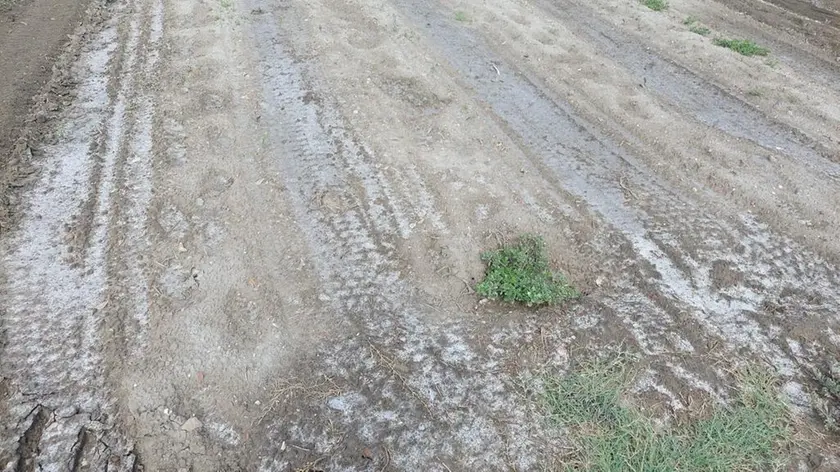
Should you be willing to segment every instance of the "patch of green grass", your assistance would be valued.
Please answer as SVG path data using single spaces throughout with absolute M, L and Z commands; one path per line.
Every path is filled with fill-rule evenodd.
M 642 0 L 643 4 L 652 10 L 657 11 L 662 11 L 664 10 L 669 6 L 665 0 Z
M 707 36 L 711 34 L 711 30 L 707 27 L 702 25 L 693 25 L 689 27 L 689 31 L 696 34 L 703 36 Z
M 683 20 L 683 24 L 689 26 L 689 31 L 693 33 L 698 34 L 702 36 L 706 36 L 710 34 L 711 30 L 707 27 L 699 23 L 699 21 L 696 17 L 692 16 L 688 16 Z
M 464 22 L 468 21 L 468 18 L 465 12 L 461 11 L 456 11 L 455 14 L 455 20 L 460 22 Z
M 733 50 L 744 56 L 766 56 L 770 53 L 769 49 L 760 46 L 751 40 L 716 38 L 713 44 Z
M 484 252 L 481 256 L 486 265 L 486 274 L 484 280 L 477 285 L 476 290 L 478 294 L 491 299 L 497 299 L 509 302 L 521 302 L 530 306 L 534 305 L 558 303 L 581 296 L 579 292 L 567 282 L 563 276 L 550 270 L 543 238 L 533 235 L 522 235 L 515 244 L 506 245 L 497 250 Z
M 546 377 L 544 398 L 551 418 L 572 432 L 579 448 L 576 463 L 566 462 L 566 470 L 609 472 L 637 471 L 652 472 L 717 472 L 774 470 L 782 463 L 784 447 L 791 443 L 792 429 L 786 406 L 777 393 L 775 378 L 765 370 L 745 371 L 740 377 L 740 389 L 733 405 L 716 409 L 707 417 L 680 426 L 662 427 L 628 402 L 626 396 L 633 379 L 627 358 L 620 357 L 583 364 L 564 377 Z

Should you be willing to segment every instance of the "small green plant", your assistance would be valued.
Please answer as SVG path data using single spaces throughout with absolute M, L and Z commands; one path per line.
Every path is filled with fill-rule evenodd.
M 741 373 L 737 399 L 732 406 L 718 408 L 706 417 L 680 426 L 662 427 L 630 403 L 626 396 L 633 379 L 627 356 L 584 363 L 563 377 L 545 377 L 544 400 L 551 418 L 570 431 L 578 446 L 576 463 L 567 463 L 567 471 L 617 472 L 630 471 L 682 472 L 774 470 L 783 460 L 783 448 L 791 443 L 792 427 L 785 404 L 778 394 L 774 377 L 767 370 L 757 369 Z
M 455 20 L 461 22 L 465 22 L 469 19 L 468 18 L 465 12 L 461 11 L 456 11 L 455 14 Z
M 770 53 L 769 49 L 760 46 L 751 40 L 716 38 L 713 44 L 733 50 L 744 56 L 766 56 Z
M 707 27 L 703 25 L 698 23 L 699 21 L 696 17 L 692 16 L 688 16 L 683 20 L 683 24 L 689 26 L 689 31 L 693 33 L 698 34 L 702 36 L 706 36 L 710 34 L 711 30 Z
M 665 0 L 642 0 L 642 3 L 647 7 L 655 11 L 662 11 L 664 10 L 669 6 Z
M 478 294 L 491 299 L 498 299 L 508 302 L 521 302 L 530 305 L 557 303 L 578 297 L 580 293 L 566 281 L 563 276 L 550 270 L 544 242 L 541 237 L 533 235 L 522 235 L 515 244 L 502 246 L 499 250 L 485 252 L 480 256 L 487 266 L 484 280 L 477 285 L 476 290 Z
M 774 58 L 770 58 L 765 61 L 765 64 L 774 69 L 778 67 L 779 63 L 778 59 Z
M 703 36 L 707 36 L 711 34 L 711 30 L 707 27 L 702 25 L 693 25 L 689 27 L 689 31 L 696 34 Z
M 763 96 L 763 92 L 759 89 L 755 88 L 747 91 L 748 96 L 759 98 Z

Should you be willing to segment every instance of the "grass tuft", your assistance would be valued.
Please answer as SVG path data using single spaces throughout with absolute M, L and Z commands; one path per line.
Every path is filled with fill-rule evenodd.
M 713 44 L 733 50 L 744 56 L 766 56 L 770 53 L 769 49 L 760 46 L 751 40 L 728 39 L 722 38 L 716 38 Z
M 689 31 L 693 33 L 698 34 L 702 36 L 707 36 L 712 32 L 709 28 L 699 23 L 699 19 L 693 16 L 688 16 L 683 20 L 683 24 L 689 27 Z
M 455 20 L 461 22 L 465 22 L 469 19 L 468 18 L 465 12 L 461 11 L 456 11 L 455 14 Z
M 840 360 L 822 369 L 812 372 L 814 380 L 816 381 L 818 387 L 811 400 L 815 411 L 817 415 L 823 422 L 825 428 L 828 432 L 835 433 L 840 433 Z
M 657 11 L 662 11 L 664 10 L 669 6 L 665 0 L 642 0 L 643 4 L 652 10 Z
M 689 31 L 696 34 L 703 36 L 707 36 L 712 33 L 711 32 L 711 31 L 708 27 L 700 25 L 693 25 L 689 27 Z
M 477 293 L 487 298 L 498 299 L 508 302 L 521 302 L 530 306 L 534 305 L 558 303 L 581 296 L 579 292 L 567 282 L 563 276 L 550 270 L 544 242 L 541 237 L 533 235 L 522 235 L 515 244 L 502 246 L 499 250 L 485 252 L 480 256 L 487 266 L 485 278 L 476 288 Z
M 740 390 L 736 401 L 732 406 L 717 409 L 709 417 L 678 427 L 661 427 L 624 399 L 632 380 L 627 358 L 607 359 L 582 365 L 563 377 L 546 378 L 545 400 L 551 418 L 574 433 L 579 449 L 577 464 L 567 464 L 567 470 L 610 472 L 628 471 L 677 472 L 772 470 L 779 465 L 782 458 L 781 448 L 789 443 L 792 433 L 786 406 L 779 397 L 774 377 L 765 370 L 745 371 L 740 378 Z

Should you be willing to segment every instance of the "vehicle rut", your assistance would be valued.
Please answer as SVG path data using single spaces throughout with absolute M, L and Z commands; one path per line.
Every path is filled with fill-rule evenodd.
M 76 470 L 80 467 L 132 471 L 135 460 L 131 442 L 122 435 L 104 372 L 107 368 L 105 326 L 119 326 L 120 300 L 111 293 L 109 281 L 117 278 L 108 263 L 115 240 L 126 237 L 119 234 L 125 217 L 118 208 L 132 209 L 134 215 L 127 219 L 135 234 L 144 232 L 142 221 L 148 199 L 148 170 L 142 170 L 144 160 L 148 163 L 148 119 L 136 119 L 151 110 L 132 107 L 142 80 L 153 70 L 163 10 L 137 1 L 131 5 L 115 9 L 114 16 L 83 49 L 72 73 L 79 84 L 74 105 L 62 112 L 66 127 L 58 130 L 56 142 L 45 147 L 40 161 L 42 182 L 31 194 L 26 219 L 18 233 L 8 241 L 3 288 L 7 294 L 2 321 L 5 336 L 15 341 L 3 346 L 4 376 L 13 379 L 19 389 L 11 396 L 5 448 L 20 437 L 17 470 Z M 142 273 L 137 260 L 128 260 L 129 272 Z M 122 332 L 109 330 L 114 339 L 121 339 Z M 121 24 L 122 15 L 131 15 L 131 20 Z
M 784 340 L 777 346 L 778 330 L 794 321 L 805 312 L 789 313 L 787 319 L 758 321 L 757 316 L 766 316 L 763 307 L 768 299 L 804 281 L 822 302 L 815 308 L 826 316 L 832 330 L 838 329 L 837 318 L 831 314 L 840 306 L 840 301 L 834 289 L 838 277 L 832 266 L 815 254 L 787 239 L 774 234 L 765 226 L 749 216 L 729 221 L 709 218 L 696 201 L 683 195 L 658 177 L 630 152 L 599 132 L 598 127 L 581 119 L 569 105 L 549 96 L 523 72 L 486 47 L 481 39 L 446 16 L 434 3 L 420 0 L 399 2 L 405 14 L 427 31 L 428 40 L 440 49 L 460 76 L 515 134 L 515 140 L 549 168 L 562 187 L 585 201 L 631 244 L 636 255 L 654 268 L 656 289 L 680 310 L 687 312 L 708 332 L 720 337 L 733 349 L 745 348 L 768 357 L 789 377 L 797 378 L 799 365 L 808 363 L 807 359 L 788 356 Z M 713 288 L 708 268 L 717 260 L 735 263 L 757 290 L 743 287 L 723 295 Z M 636 321 L 655 337 L 680 330 L 677 316 L 654 316 Z M 622 174 L 637 198 L 628 198 L 618 178 Z M 836 166 L 812 152 L 811 164 Z M 614 307 L 620 310 L 636 311 L 638 307 L 631 295 L 627 307 Z M 803 293 L 800 301 L 804 306 L 811 297 Z M 647 346 L 646 339 L 640 338 L 640 345 Z M 686 266 L 692 269 L 687 273 L 679 267 Z

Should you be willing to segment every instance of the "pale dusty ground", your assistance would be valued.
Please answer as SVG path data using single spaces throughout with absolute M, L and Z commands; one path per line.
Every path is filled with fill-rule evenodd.
M 11 470 L 545 470 L 561 465 L 567 439 L 547 422 L 535 398 L 536 374 L 566 368 L 575 355 L 620 345 L 642 355 L 644 370 L 636 390 L 663 414 L 689 414 L 699 404 L 728 401 L 732 368 L 747 362 L 768 362 L 776 371 L 804 430 L 812 430 L 809 370 L 840 356 L 840 240 L 840 57 L 838 4 L 774 1 L 744 16 L 742 1 L 673 0 L 668 11 L 656 14 L 632 0 L 463 0 L 458 2 L 342 0 L 127 0 L 93 7 L 32 111 L 34 117 L 55 94 L 64 97 L 50 119 L 29 121 L 26 135 L 39 176 L 10 195 L 15 224 L 2 234 L 2 353 L 0 357 L 0 467 Z M 470 289 L 483 273 L 478 253 L 524 231 L 544 234 L 554 262 L 587 296 L 572 305 L 537 310 L 480 302 Z M 682 20 L 694 15 L 718 35 L 753 38 L 774 51 L 769 58 L 740 56 L 688 31 Z M 836 438 L 826 437 L 816 444 L 798 470 L 830 470 Z

